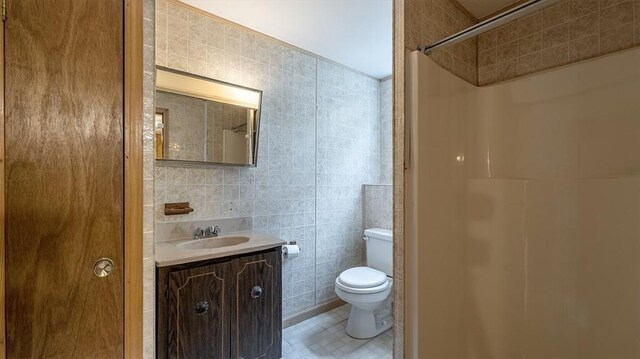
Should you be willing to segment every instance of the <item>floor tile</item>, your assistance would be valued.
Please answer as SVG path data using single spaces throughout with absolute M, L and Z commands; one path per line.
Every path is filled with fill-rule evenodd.
M 347 335 L 345 330 L 350 308 L 347 304 L 304 321 L 283 330 L 283 359 L 349 358 L 358 359 L 368 359 L 391 358 L 393 342 L 391 329 L 373 339 L 356 339 Z

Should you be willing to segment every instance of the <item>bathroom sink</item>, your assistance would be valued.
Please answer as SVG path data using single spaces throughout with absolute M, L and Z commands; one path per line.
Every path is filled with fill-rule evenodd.
M 215 237 L 197 240 L 193 240 L 188 242 L 182 243 L 177 246 L 188 249 L 212 249 L 224 247 L 232 246 L 248 242 L 250 238 L 245 236 L 230 236 L 228 237 Z

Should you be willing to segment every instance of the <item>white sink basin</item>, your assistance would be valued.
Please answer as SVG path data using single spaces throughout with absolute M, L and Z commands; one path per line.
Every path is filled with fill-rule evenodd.
M 226 237 L 215 237 L 203 239 L 195 240 L 179 244 L 178 246 L 187 249 L 212 249 L 225 247 L 232 246 L 248 242 L 250 238 L 245 236 L 228 236 Z

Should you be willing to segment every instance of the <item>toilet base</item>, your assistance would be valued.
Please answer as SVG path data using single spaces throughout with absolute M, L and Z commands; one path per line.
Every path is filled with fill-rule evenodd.
M 391 310 L 391 301 L 389 297 L 380 308 L 374 311 L 370 310 L 364 310 L 353 305 L 352 305 L 348 321 L 346 327 L 346 333 L 350 336 L 359 339 L 365 339 L 372 338 L 384 332 L 392 327 L 393 320 Z

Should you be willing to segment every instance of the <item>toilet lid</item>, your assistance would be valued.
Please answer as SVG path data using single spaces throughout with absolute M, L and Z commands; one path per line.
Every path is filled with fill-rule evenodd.
M 354 267 L 341 273 L 338 279 L 340 283 L 346 286 L 354 288 L 369 288 L 379 286 L 387 281 L 387 276 L 383 272 L 367 267 Z

